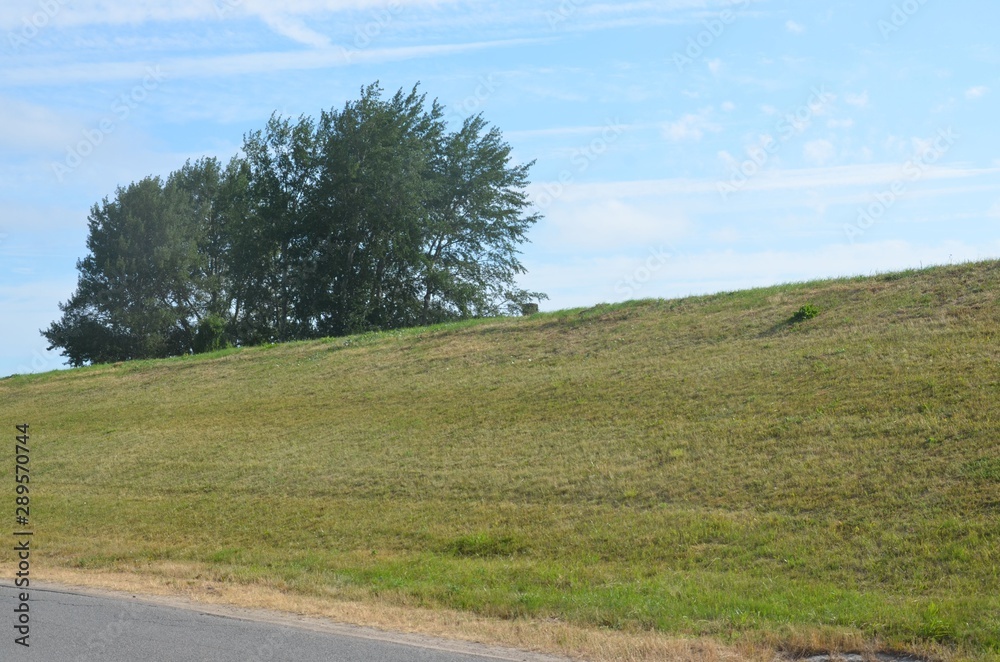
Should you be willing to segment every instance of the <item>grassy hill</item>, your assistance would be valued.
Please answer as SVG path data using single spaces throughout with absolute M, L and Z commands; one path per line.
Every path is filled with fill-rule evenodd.
M 27 420 L 35 433 L 32 481 L 39 561 L 53 567 L 207 574 L 220 582 L 277 587 L 294 593 L 470 611 L 499 618 L 550 618 L 583 625 L 733 641 L 766 641 L 780 649 L 807 636 L 822 645 L 857 637 L 891 648 L 996 660 L 1000 650 L 1000 261 L 870 277 L 801 284 L 669 301 L 647 301 L 426 329 L 231 351 L 199 357 L 104 366 L 0 380 L 0 413 L 13 441 L 13 423 Z M 813 320 L 789 321 L 805 303 L 821 310 Z

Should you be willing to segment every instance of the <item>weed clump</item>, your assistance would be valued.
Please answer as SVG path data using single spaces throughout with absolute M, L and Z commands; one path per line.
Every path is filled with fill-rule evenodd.
M 811 304 L 806 304 L 799 309 L 798 311 L 794 313 L 790 321 L 792 323 L 800 323 L 817 317 L 820 313 L 819 308 Z

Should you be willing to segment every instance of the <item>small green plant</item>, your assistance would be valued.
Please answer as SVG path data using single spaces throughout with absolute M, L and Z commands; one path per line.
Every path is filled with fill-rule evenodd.
M 820 313 L 819 308 L 811 304 L 806 304 L 799 309 L 791 318 L 791 323 L 799 323 L 817 317 Z

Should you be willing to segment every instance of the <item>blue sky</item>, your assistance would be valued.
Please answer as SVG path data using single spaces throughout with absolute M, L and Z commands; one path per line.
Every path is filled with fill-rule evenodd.
M 244 133 L 261 128 L 273 110 L 292 117 L 340 106 L 376 79 L 390 92 L 420 82 L 423 91 L 445 104 L 453 123 L 477 112 L 502 130 L 520 163 L 534 160 L 532 196 L 545 217 L 531 232 L 521 286 L 551 295 L 543 310 L 646 297 L 667 297 L 1000 256 L 1000 133 L 995 129 L 1000 91 L 999 3 L 964 0 L 790 2 L 786 0 L 528 1 L 417 0 L 215 0 L 5 0 L 0 15 L 0 375 L 55 369 L 63 363 L 39 335 L 76 287 L 76 261 L 85 255 L 87 211 L 121 184 L 177 169 L 186 159 L 212 155 L 227 159 L 238 151 Z

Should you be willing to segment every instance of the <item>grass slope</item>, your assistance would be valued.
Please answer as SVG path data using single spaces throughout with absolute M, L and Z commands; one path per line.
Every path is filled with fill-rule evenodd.
M 309 595 L 385 599 L 395 604 L 457 608 L 491 616 L 557 618 L 579 624 L 778 643 L 807 632 L 821 642 L 851 632 L 891 647 L 925 650 L 936 642 L 964 657 L 1000 657 L 1000 460 L 998 402 L 1000 395 L 1000 262 L 988 262 L 882 276 L 793 285 L 670 301 L 646 301 L 503 320 L 226 352 L 202 357 L 105 366 L 0 380 L 0 412 L 10 425 L 25 419 L 34 426 L 33 510 L 41 559 L 52 566 L 202 572 L 222 581 L 263 584 Z M 817 318 L 789 324 L 794 312 L 809 302 L 823 311 Z

